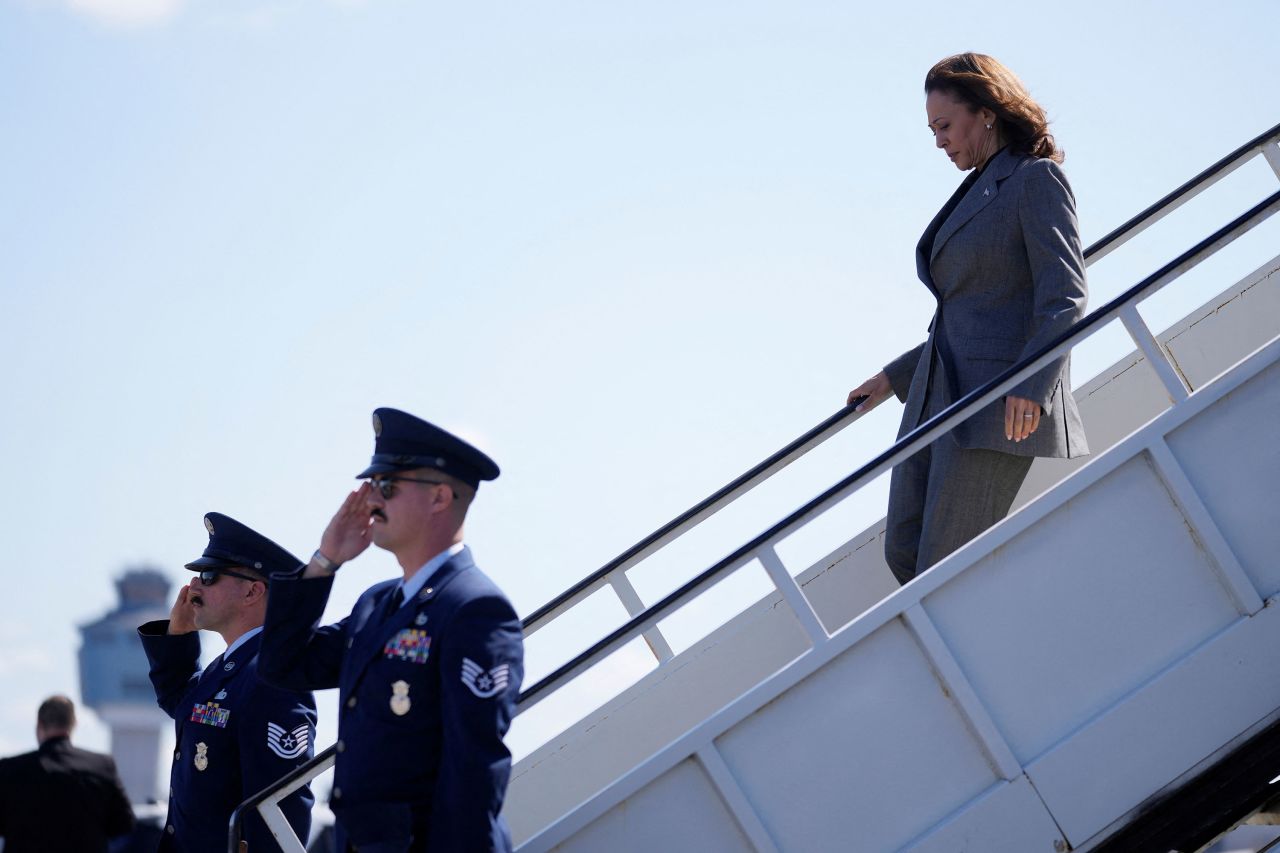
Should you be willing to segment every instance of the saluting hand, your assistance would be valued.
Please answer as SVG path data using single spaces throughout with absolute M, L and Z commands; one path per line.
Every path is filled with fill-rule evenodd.
M 367 501 L 371 486 L 366 482 L 349 494 L 330 522 L 321 539 L 320 551 L 330 560 L 336 563 L 345 563 L 360 555 L 370 544 L 370 527 L 372 519 Z M 329 575 L 313 562 L 307 566 L 303 576 L 308 578 Z
M 180 587 L 177 598 L 171 609 L 167 634 L 173 635 L 189 633 L 197 630 L 194 618 L 195 609 L 190 599 L 190 584 Z M 191 580 L 193 585 L 197 580 Z

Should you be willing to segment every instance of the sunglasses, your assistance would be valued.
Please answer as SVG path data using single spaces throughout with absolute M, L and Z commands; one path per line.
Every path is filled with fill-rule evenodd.
M 449 485 L 442 481 L 427 479 L 407 477 L 382 477 L 375 479 L 371 479 L 367 481 L 381 496 L 385 500 L 391 499 L 395 493 L 395 483 L 400 482 L 409 482 L 434 485 Z M 453 497 L 457 497 L 456 492 Z
M 254 582 L 261 582 L 261 579 L 227 570 L 219 569 L 201 571 L 198 576 L 201 584 L 206 587 L 213 585 L 221 575 L 226 575 Z

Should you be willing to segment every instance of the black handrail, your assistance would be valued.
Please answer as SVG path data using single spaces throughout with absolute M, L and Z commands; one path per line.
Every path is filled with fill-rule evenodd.
M 1173 206 L 1211 180 L 1223 173 L 1231 171 L 1254 154 L 1261 148 L 1280 137 L 1279 123 L 1232 152 L 1127 221 L 1097 241 L 1083 252 L 1087 262 L 1099 253 L 1109 251 L 1112 246 L 1150 218 Z
M 726 499 L 789 462 L 792 457 L 821 443 L 855 420 L 852 405 L 842 409 L 705 499 L 679 515 L 526 617 L 522 624 L 526 629 L 563 607 L 583 592 L 603 582 L 612 572 L 663 544 L 681 529 L 718 511 Z M 1182 199 L 1224 172 L 1232 170 L 1242 161 L 1255 154 L 1257 150 L 1280 137 L 1279 123 L 1232 152 L 1106 235 L 1084 251 L 1086 261 L 1122 240 L 1152 217 L 1175 205 Z
M 808 450 L 830 437 L 841 428 L 856 420 L 854 406 L 850 405 L 843 408 L 702 501 L 664 525 L 546 604 L 536 610 L 522 621 L 525 628 L 542 619 L 582 592 L 599 583 L 610 573 L 663 542 L 669 536 L 696 519 L 705 518 L 721 508 L 720 503 L 756 480 L 764 477 L 781 467 L 794 456 Z
M 982 406 L 1059 356 L 1057 351 L 1097 326 L 1116 319 L 1122 309 L 1181 272 L 1183 268 L 1241 235 L 1280 208 L 1279 190 L 1096 311 L 1089 314 L 1045 346 L 963 397 L 901 438 L 894 445 L 816 497 L 596 643 L 524 691 L 518 702 L 524 705 L 586 669 L 599 654 L 612 651 L 669 614 L 707 586 L 753 557 L 756 551 L 814 513 L 878 475 L 899 456 L 907 456 L 934 439 L 977 412 Z
M 288 786 L 301 779 L 309 779 L 314 769 L 337 754 L 337 747 L 335 743 L 307 761 L 280 777 L 265 788 L 251 796 L 237 806 L 230 819 L 228 829 L 229 851 L 236 851 L 242 837 L 244 816 L 272 795 L 275 791 Z M 304 846 L 308 839 L 300 839 Z

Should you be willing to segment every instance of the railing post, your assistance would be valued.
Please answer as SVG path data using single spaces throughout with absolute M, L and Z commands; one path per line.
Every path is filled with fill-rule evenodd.
M 829 636 L 797 581 L 791 576 L 772 545 L 763 547 L 758 553 L 758 558 L 768 574 L 791 608 L 811 641 L 812 645 L 816 647 L 827 641 Z
M 627 577 L 624 570 L 618 570 L 608 576 L 607 580 L 631 618 L 644 612 L 646 608 L 635 589 Z M 652 653 L 660 664 L 674 658 L 674 652 L 659 629 L 656 625 L 642 632 L 642 636 Z
M 1138 313 L 1135 304 L 1131 303 L 1119 310 L 1120 317 L 1129 334 L 1156 372 L 1172 402 L 1176 404 L 1189 396 L 1189 387 L 1145 322 Z
M 1262 150 L 1264 157 L 1275 173 L 1278 178 L 1280 178 L 1280 142 L 1274 142 L 1264 146 Z

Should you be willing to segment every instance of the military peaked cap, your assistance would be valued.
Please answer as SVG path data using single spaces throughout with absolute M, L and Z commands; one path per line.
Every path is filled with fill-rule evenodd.
M 422 468 L 434 469 L 452 476 L 474 488 L 481 482 L 499 477 L 500 469 L 490 457 L 470 444 L 433 424 L 400 410 L 384 407 L 375 410 L 372 418 L 375 437 L 375 449 L 369 466 L 358 475 L 358 479 Z
M 221 513 L 211 512 L 204 515 L 204 523 L 209 535 L 209 543 L 200 557 L 184 566 L 193 571 L 243 568 L 252 569 L 268 579 L 273 572 L 294 572 L 303 562 L 283 548 L 245 525 Z

